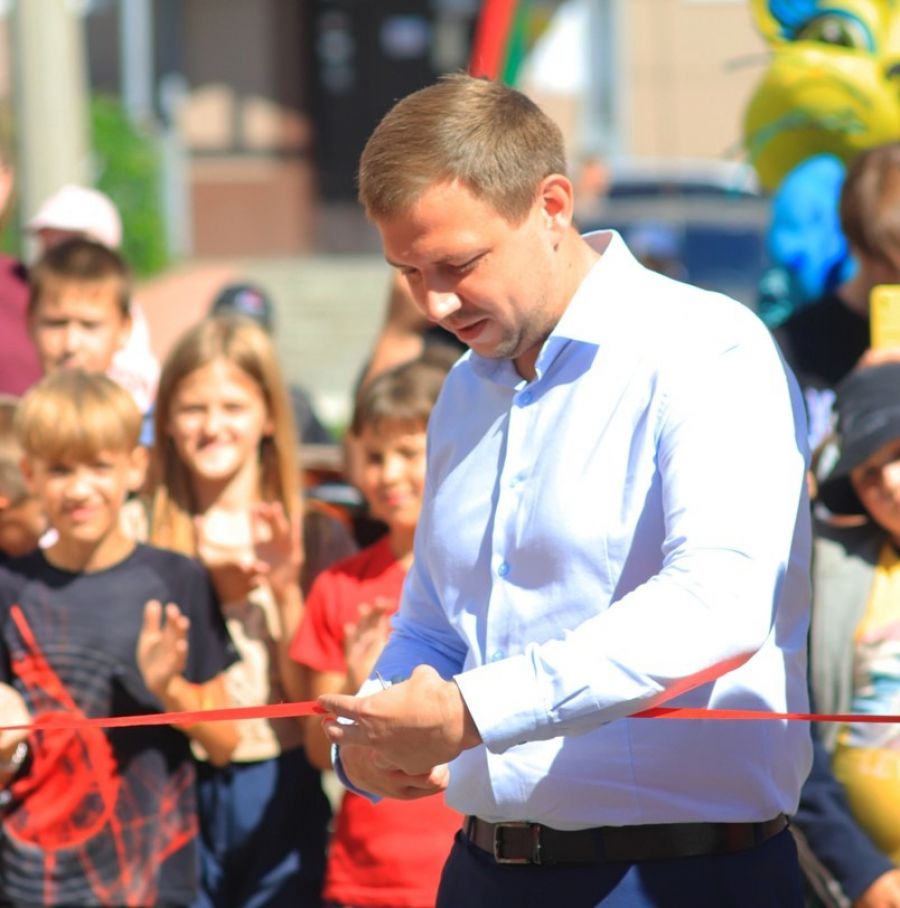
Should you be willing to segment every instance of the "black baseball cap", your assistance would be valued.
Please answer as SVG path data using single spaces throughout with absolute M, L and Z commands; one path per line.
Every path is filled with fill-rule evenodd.
M 841 514 L 861 514 L 864 510 L 850 482 L 850 473 L 889 442 L 900 439 L 900 362 L 892 362 L 857 370 L 849 374 L 835 389 L 836 435 L 833 448 L 826 452 L 828 461 L 819 477 L 818 497 L 831 512 Z
M 241 315 L 252 319 L 258 323 L 268 332 L 272 331 L 273 324 L 274 308 L 271 298 L 263 289 L 256 285 L 249 283 L 234 283 L 226 286 L 218 293 L 213 302 L 210 312 L 212 316 L 231 314 Z

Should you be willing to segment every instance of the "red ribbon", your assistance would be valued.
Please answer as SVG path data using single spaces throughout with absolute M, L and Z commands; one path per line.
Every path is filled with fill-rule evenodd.
M 200 722 L 237 721 L 244 719 L 292 718 L 315 715 L 324 715 L 328 712 L 315 700 L 250 707 L 233 707 L 194 711 L 173 712 L 106 718 L 67 717 L 57 715 L 28 724 L 12 725 L 0 725 L 0 731 L 46 729 L 62 729 L 75 730 L 93 727 L 112 728 L 169 725 L 192 725 Z M 772 711 L 676 707 L 655 707 L 633 714 L 630 718 L 648 718 L 694 720 L 725 720 L 730 721 L 771 720 L 879 724 L 900 724 L 900 714 L 828 714 Z
M 315 701 L 299 702 L 246 707 L 232 707 L 193 711 L 170 712 L 106 718 L 67 717 L 58 715 L 26 724 L 12 725 L 0 725 L 0 731 L 14 730 L 55 729 L 113 728 L 168 725 L 192 725 L 202 722 L 231 721 L 260 718 L 291 718 L 326 713 L 324 709 Z
M 691 719 L 716 720 L 777 720 L 874 724 L 900 724 L 900 714 L 860 714 L 846 713 L 828 714 L 793 712 L 780 712 L 761 710 L 745 710 L 675 707 L 656 707 L 634 714 L 633 718 Z

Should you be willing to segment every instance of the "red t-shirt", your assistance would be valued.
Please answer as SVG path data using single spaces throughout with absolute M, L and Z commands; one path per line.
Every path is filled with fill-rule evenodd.
M 0 254 L 0 393 L 20 396 L 41 378 L 42 372 L 38 356 L 27 328 L 28 280 L 24 267 L 16 259 Z
M 461 816 L 447 807 L 439 796 L 410 801 L 385 799 L 376 804 L 349 791 L 343 799 L 330 846 L 323 897 L 327 901 L 360 906 L 391 906 L 395 908 L 427 908 L 434 905 L 441 871 L 461 822 Z M 356 620 L 359 606 L 384 596 L 398 604 L 405 574 L 386 538 L 324 571 L 316 580 L 307 599 L 305 614 L 291 647 L 292 658 L 318 672 L 346 672 L 343 626 Z

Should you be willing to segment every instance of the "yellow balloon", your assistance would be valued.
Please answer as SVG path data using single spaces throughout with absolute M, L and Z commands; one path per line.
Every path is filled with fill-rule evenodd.
M 749 103 L 744 116 L 744 145 L 764 188 L 773 191 L 788 172 L 807 157 L 828 152 L 848 163 L 860 150 L 900 138 L 900 90 L 891 69 L 900 63 L 900 1 L 886 0 L 751 0 L 751 9 L 759 29 L 771 47 L 772 55 L 769 67 Z

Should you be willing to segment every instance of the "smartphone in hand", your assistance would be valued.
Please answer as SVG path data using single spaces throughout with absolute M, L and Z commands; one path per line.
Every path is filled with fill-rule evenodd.
M 883 284 L 873 288 L 870 295 L 870 314 L 871 348 L 876 349 L 883 349 L 889 347 L 900 347 L 900 284 Z

